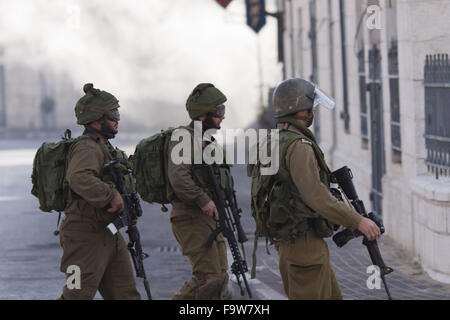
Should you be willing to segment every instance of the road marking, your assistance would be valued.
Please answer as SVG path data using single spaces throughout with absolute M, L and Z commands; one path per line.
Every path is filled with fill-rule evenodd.
M 0 201 L 15 201 L 23 199 L 23 197 L 15 196 L 0 196 Z
M 250 289 L 253 293 L 254 298 L 257 297 L 263 300 L 285 300 L 288 298 L 281 294 L 262 281 L 256 278 L 252 279 L 250 273 L 246 271 L 246 277 L 250 287 Z M 237 281 L 234 275 L 231 274 L 231 270 L 228 270 L 230 282 L 237 287 Z M 230 251 L 227 247 L 227 257 L 230 264 L 233 259 Z M 249 298 L 246 296 L 239 299 Z M 241 286 L 244 286 L 243 282 Z
M 32 165 L 34 157 L 36 153 L 37 149 L 15 149 L 13 150 L 0 150 L 0 167 L 23 166 L 28 165 Z

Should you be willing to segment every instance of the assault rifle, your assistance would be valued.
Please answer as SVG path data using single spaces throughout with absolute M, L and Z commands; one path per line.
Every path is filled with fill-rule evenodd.
M 127 233 L 129 238 L 128 249 L 131 255 L 133 263 L 136 273 L 136 277 L 143 278 L 143 282 L 148 299 L 152 300 L 149 283 L 148 283 L 144 267 L 143 260 L 149 256 L 143 252 L 140 237 L 139 231 L 136 225 L 138 217 L 142 216 L 142 211 L 139 198 L 136 192 L 128 193 L 126 192 L 124 180 L 121 170 L 116 164 L 119 163 L 126 163 L 126 160 L 122 159 L 114 159 L 104 165 L 104 169 L 109 173 L 112 178 L 114 183 L 124 202 L 124 210 L 114 221 L 107 226 L 108 230 L 114 235 L 123 227 L 127 226 Z
M 370 219 L 375 222 L 380 229 L 382 235 L 385 231 L 385 230 L 381 217 L 377 216 L 375 213 L 371 212 L 367 214 L 363 201 L 359 199 L 353 183 L 352 181 L 353 177 L 351 170 L 346 166 L 331 173 L 331 180 L 333 183 L 337 183 L 358 213 L 362 216 Z M 365 236 L 364 237 L 362 244 L 366 246 L 373 264 L 379 267 L 380 271 L 380 276 L 383 282 L 389 300 L 393 300 L 391 296 L 386 283 L 385 276 L 394 271 L 392 268 L 386 266 L 383 260 L 376 240 L 369 241 Z M 344 229 L 344 230 L 334 235 L 333 240 L 338 247 L 343 247 L 346 243 L 352 239 L 363 235 L 359 230 L 352 231 L 349 229 Z
M 242 287 L 240 277 L 242 277 L 249 298 L 253 298 L 245 275 L 248 270 L 247 263 L 242 257 L 238 246 L 238 242 L 242 244 L 248 240 L 240 222 L 240 214 L 242 211 L 237 205 L 235 191 L 230 188 L 225 188 L 225 199 L 223 199 L 222 194 L 217 182 L 212 165 L 203 164 L 202 167 L 205 177 L 209 184 L 213 186 L 215 198 L 215 204 L 219 214 L 218 226 L 209 237 L 204 247 L 210 248 L 213 242 L 220 233 L 226 238 L 233 258 L 233 262 L 231 266 L 231 271 L 235 276 L 240 290 L 241 296 L 244 296 L 244 290 Z M 235 232 L 237 233 L 238 239 L 236 241 Z

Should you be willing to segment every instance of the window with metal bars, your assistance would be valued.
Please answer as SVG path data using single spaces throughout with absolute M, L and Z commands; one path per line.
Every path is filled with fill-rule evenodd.
M 392 40 L 388 52 L 388 65 L 389 81 L 390 97 L 391 135 L 391 139 L 392 161 L 395 163 L 401 163 L 401 138 L 400 115 L 399 87 L 398 57 L 398 46 L 396 40 Z
M 450 169 L 450 103 L 450 67 L 448 54 L 438 54 L 434 55 L 427 55 L 425 63 L 424 72 L 425 104 L 425 143 L 427 151 L 427 157 L 426 162 L 428 171 L 434 174 L 437 180 L 441 175 L 448 176 Z
M 364 58 L 365 54 L 365 49 L 363 45 L 361 49 L 358 53 L 358 65 L 359 87 L 360 109 L 360 122 L 361 144 L 362 149 L 368 149 L 368 127 L 367 104 L 367 88 L 366 79 L 365 62 Z

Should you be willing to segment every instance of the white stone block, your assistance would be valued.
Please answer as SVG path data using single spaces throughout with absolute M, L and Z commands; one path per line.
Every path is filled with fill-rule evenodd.
M 418 197 L 415 197 L 414 204 L 414 210 L 416 218 L 416 219 L 420 224 L 425 225 L 426 225 L 427 221 L 426 217 L 427 218 L 425 206 L 425 202 L 422 198 Z
M 450 201 L 450 184 L 446 183 L 438 182 L 436 180 L 436 183 L 432 184 L 433 192 L 433 199 L 437 201 L 447 202 Z
M 410 219 L 408 216 L 402 213 L 398 216 L 395 223 L 396 225 L 396 233 L 398 233 L 399 237 L 399 243 L 401 243 L 403 248 L 404 247 L 408 249 L 408 250 L 412 250 L 413 245 L 412 238 L 412 234 Z
M 414 255 L 416 256 L 421 260 L 422 260 L 423 253 L 422 255 L 423 250 L 422 247 L 423 247 L 422 243 L 421 239 L 420 232 L 420 223 L 416 220 L 413 225 L 414 229 Z
M 447 206 L 446 209 L 447 226 L 447 228 L 446 233 L 450 234 L 450 206 Z
M 408 192 L 406 192 L 402 194 L 402 207 L 405 213 L 412 218 L 413 216 L 413 210 L 412 197 L 410 193 Z M 404 191 L 407 191 L 407 189 L 405 188 L 406 190 Z
M 427 249 L 425 245 L 426 243 L 425 233 L 425 229 L 424 225 L 420 223 L 416 223 L 416 242 L 415 242 L 417 247 L 419 256 L 421 261 L 429 260 L 427 258 Z
M 435 251 L 436 253 L 435 246 L 434 235 L 436 234 L 429 229 L 425 227 L 423 230 L 424 251 L 424 263 L 430 266 L 434 266 Z
M 428 202 L 429 201 L 423 200 L 424 204 L 424 210 L 426 225 L 427 229 L 429 229 L 433 231 L 435 230 L 436 219 L 436 215 L 434 211 L 433 212 L 434 207 Z
M 434 263 L 431 267 L 436 271 L 449 274 L 450 266 L 450 235 L 433 234 L 433 241 L 435 249 L 434 254 L 434 260 L 433 258 Z
M 429 225 L 430 229 L 434 230 L 434 231 L 442 233 L 446 233 L 447 220 L 446 213 L 446 209 L 444 206 L 438 205 L 432 203 L 428 203 L 428 209 L 427 213 L 430 217 L 430 223 Z

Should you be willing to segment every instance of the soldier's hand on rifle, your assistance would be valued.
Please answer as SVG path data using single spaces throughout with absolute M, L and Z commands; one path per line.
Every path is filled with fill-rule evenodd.
M 370 219 L 363 217 L 358 227 L 358 230 L 362 232 L 366 237 L 369 241 L 375 240 L 377 238 L 381 235 L 381 232 L 378 226 Z
M 202 212 L 205 214 L 215 218 L 217 221 L 219 218 L 218 211 L 216 207 L 214 202 L 211 199 L 206 205 L 201 208 Z
M 106 210 L 110 213 L 122 212 L 124 209 L 124 203 L 122 198 L 120 194 L 117 191 L 116 195 L 110 204 L 110 208 Z

